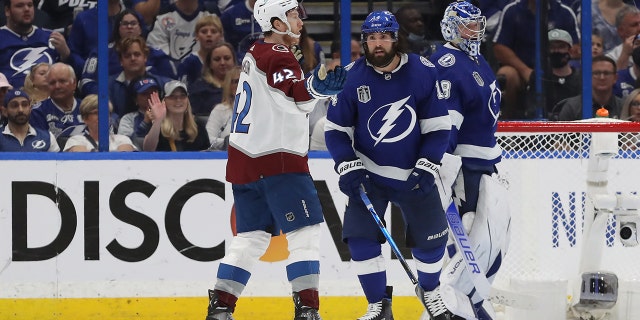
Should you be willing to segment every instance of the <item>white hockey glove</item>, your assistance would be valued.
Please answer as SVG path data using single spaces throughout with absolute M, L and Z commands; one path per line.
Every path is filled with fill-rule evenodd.
M 337 66 L 331 71 L 327 72 L 324 64 L 319 64 L 314 70 L 312 75 L 306 80 L 306 87 L 312 97 L 320 99 L 328 98 L 341 92 L 345 83 L 347 75 L 347 71 L 341 66 Z

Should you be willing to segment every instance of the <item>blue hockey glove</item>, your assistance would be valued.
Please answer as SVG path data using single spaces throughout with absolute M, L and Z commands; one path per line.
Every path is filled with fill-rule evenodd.
M 313 73 L 306 81 L 306 85 L 307 89 L 312 96 L 319 99 L 328 98 L 341 92 L 344 86 L 346 80 L 347 72 L 343 67 L 337 66 L 331 71 L 327 72 L 324 64 L 320 64 L 314 69 Z
M 340 175 L 339 180 L 339 189 L 345 194 L 350 197 L 359 197 L 360 193 L 360 185 L 364 185 L 366 191 L 368 187 L 368 180 L 365 168 L 360 158 L 355 160 L 341 162 L 336 168 L 337 173 Z
M 434 186 L 435 182 L 435 176 L 438 175 L 440 165 L 431 162 L 425 158 L 419 158 L 413 170 L 409 176 L 407 180 L 407 189 L 411 191 L 412 190 L 417 190 L 425 194 L 429 192 Z

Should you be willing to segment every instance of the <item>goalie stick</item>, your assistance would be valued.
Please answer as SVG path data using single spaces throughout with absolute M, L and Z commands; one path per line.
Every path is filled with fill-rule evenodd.
M 453 201 L 448 208 L 446 214 L 447 221 L 457 247 L 464 259 L 466 268 L 475 287 L 479 295 L 483 298 L 493 303 L 521 309 L 534 309 L 538 307 L 538 302 L 536 297 L 520 293 L 493 288 L 486 277 L 482 268 L 475 260 L 475 254 L 471 246 L 470 241 L 462 224 L 458 211 Z
M 361 198 L 368 210 L 372 215 L 380 230 L 383 234 L 397 258 L 400 262 L 405 271 L 414 285 L 418 285 L 418 280 L 397 246 L 395 242 L 377 214 L 371 202 L 365 192 L 363 185 L 360 188 L 360 194 Z

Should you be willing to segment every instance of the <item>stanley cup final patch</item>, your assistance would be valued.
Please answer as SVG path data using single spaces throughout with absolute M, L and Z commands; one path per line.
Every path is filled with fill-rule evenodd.
M 357 88 L 358 97 L 358 100 L 362 103 L 366 103 L 370 101 L 371 99 L 370 89 L 369 86 L 363 85 Z

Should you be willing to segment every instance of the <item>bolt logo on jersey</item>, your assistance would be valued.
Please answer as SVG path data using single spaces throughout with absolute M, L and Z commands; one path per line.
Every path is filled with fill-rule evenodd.
M 31 145 L 34 150 L 43 150 L 47 147 L 47 143 L 43 140 L 39 139 L 32 142 Z
M 497 81 L 493 81 L 490 85 L 491 91 L 491 96 L 489 100 L 488 101 L 488 110 L 489 108 L 491 114 L 494 118 L 494 126 L 497 122 L 500 114 L 501 92 L 499 88 L 498 89 Z
M 412 97 L 408 96 L 400 100 L 383 106 L 376 110 L 367 121 L 367 127 L 371 137 L 375 140 L 374 146 L 381 142 L 388 143 L 397 142 L 410 134 L 417 122 L 417 116 L 413 107 L 405 103 Z
M 16 72 L 11 75 L 12 77 L 17 75 L 21 73 L 25 75 L 29 72 L 32 66 L 38 63 L 44 62 L 50 64 L 54 62 L 52 58 L 47 51 L 48 47 L 38 47 L 36 48 L 25 48 L 17 51 L 11 56 L 10 61 L 10 67 Z

